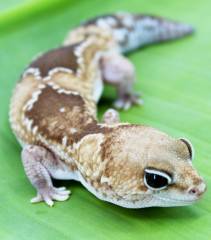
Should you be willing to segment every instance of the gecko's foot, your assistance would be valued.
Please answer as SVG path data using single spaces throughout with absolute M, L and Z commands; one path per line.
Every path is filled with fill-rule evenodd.
M 54 188 L 56 187 L 49 187 L 51 188 L 43 189 L 39 190 L 36 197 L 35 197 L 31 199 L 31 203 L 35 203 L 43 201 L 49 206 L 52 207 L 54 203 L 53 199 L 54 200 L 59 201 L 64 201 L 68 199 L 71 192 L 64 187 Z
M 139 95 L 134 93 L 128 93 L 124 95 L 115 101 L 114 104 L 115 108 L 119 109 L 128 110 L 131 106 L 136 105 L 143 105 L 143 99 L 141 99 Z

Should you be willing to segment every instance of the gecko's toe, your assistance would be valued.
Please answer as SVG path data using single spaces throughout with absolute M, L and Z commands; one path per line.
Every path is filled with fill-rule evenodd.
M 119 99 L 114 102 L 114 107 L 117 109 L 122 109 L 124 104 L 125 103 L 121 100 L 123 99 Z
M 66 189 L 65 187 L 55 188 L 55 186 L 53 190 L 52 197 L 53 199 L 59 201 L 64 201 L 68 199 L 70 194 L 71 194 L 71 191 Z
M 60 201 L 64 201 L 68 199 L 71 192 L 70 190 L 66 190 L 66 188 L 64 187 L 57 188 L 53 187 L 52 188 L 44 189 L 40 190 L 36 197 L 35 197 L 31 199 L 31 203 L 35 203 L 43 201 L 49 206 L 52 207 L 54 205 L 54 201 L 52 200 Z
M 124 100 L 126 99 L 119 99 L 114 102 L 114 106 L 116 109 L 120 109 L 127 110 L 131 107 L 131 102 L 129 101 Z
M 115 101 L 114 104 L 115 108 L 120 109 L 126 110 L 130 109 L 133 105 L 143 105 L 143 99 L 140 98 L 138 94 L 133 93 L 131 94 L 126 94 L 120 98 Z
M 55 188 L 54 186 L 54 190 L 56 194 L 65 195 L 70 195 L 71 193 L 71 191 L 66 189 L 65 187 Z
M 62 190 L 60 191 L 65 190 L 66 190 L 66 187 L 57 187 L 59 188 L 54 188 L 57 189 L 58 191 Z
M 140 98 L 138 100 L 137 98 L 136 104 L 140 105 L 141 107 L 144 103 L 144 100 Z
M 69 198 L 69 194 L 64 195 L 58 194 L 53 194 L 52 196 L 54 200 L 59 201 L 64 201 L 68 199 Z
M 129 101 L 125 102 L 125 103 L 123 107 L 124 111 L 125 110 L 131 109 L 130 108 L 132 104 L 130 101 Z
M 47 195 L 46 195 L 42 197 L 44 198 L 43 199 L 48 206 L 52 207 L 54 204 L 54 203 L 51 197 Z
M 62 195 L 70 195 L 71 193 L 72 192 L 68 190 L 64 190 L 62 191 L 58 191 L 55 193 Z
M 30 202 L 33 203 L 37 203 L 43 201 L 43 199 L 40 194 L 37 194 L 37 196 L 31 199 Z

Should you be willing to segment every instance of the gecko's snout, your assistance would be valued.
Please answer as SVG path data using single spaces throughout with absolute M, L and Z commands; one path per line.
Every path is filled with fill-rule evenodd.
M 188 194 L 189 194 L 194 197 L 197 197 L 198 198 L 202 196 L 206 190 L 206 184 L 203 182 L 197 186 L 193 187 L 192 187 L 188 190 Z

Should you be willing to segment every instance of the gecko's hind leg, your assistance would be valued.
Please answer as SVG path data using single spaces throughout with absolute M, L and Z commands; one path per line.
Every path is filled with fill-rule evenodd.
M 56 167 L 57 161 L 56 157 L 48 150 L 43 147 L 34 145 L 26 145 L 22 151 L 22 160 L 25 172 L 31 183 L 35 187 L 37 191 L 37 196 L 30 201 L 33 203 L 43 201 L 49 206 L 53 206 L 54 203 L 53 200 L 64 201 L 69 198 L 70 191 L 65 189 L 65 187 L 56 188 L 53 185 L 48 168 L 53 166 Z
M 101 61 L 101 65 L 102 75 L 105 82 L 113 85 L 116 87 L 117 91 L 118 99 L 114 102 L 114 106 L 119 109 L 128 109 L 134 104 L 143 104 L 143 100 L 139 97 L 139 94 L 134 93 L 133 89 L 132 91 L 133 84 L 135 80 L 135 70 L 133 64 L 126 58 L 118 53 L 109 53 L 102 57 Z
M 115 124 L 120 122 L 120 117 L 118 112 L 114 109 L 111 108 L 107 110 L 103 115 L 102 122 L 108 124 Z

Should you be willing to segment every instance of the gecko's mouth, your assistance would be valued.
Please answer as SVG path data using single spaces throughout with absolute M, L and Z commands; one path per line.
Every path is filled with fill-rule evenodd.
M 168 198 L 157 196 L 156 196 L 156 198 L 162 201 L 168 202 L 171 203 L 186 204 L 191 204 L 199 200 L 199 198 L 191 199 L 193 200 L 181 199 Z

